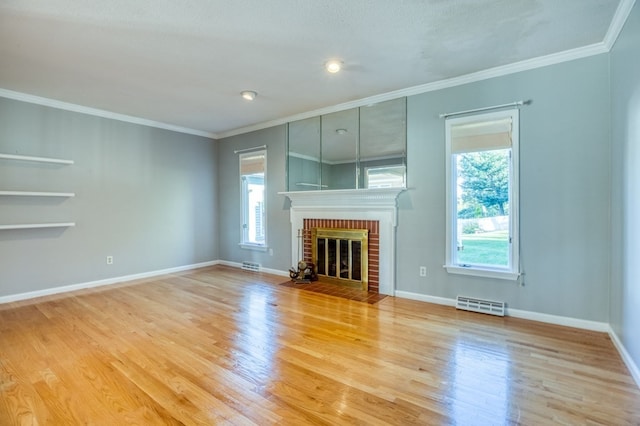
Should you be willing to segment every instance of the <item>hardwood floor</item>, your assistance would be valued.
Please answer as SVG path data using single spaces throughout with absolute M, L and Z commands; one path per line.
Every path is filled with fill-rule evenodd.
M 270 424 L 456 424 L 460 425 L 545 424 L 640 424 L 640 393 L 607 335 L 511 318 L 493 317 L 390 296 L 373 305 L 278 285 L 284 278 L 218 266 L 141 281 L 0 306 L 0 425 L 39 425 Z

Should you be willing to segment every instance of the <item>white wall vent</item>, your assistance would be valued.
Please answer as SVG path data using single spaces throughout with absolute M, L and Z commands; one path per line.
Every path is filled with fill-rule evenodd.
M 505 316 L 505 303 L 462 296 L 457 296 L 456 303 L 456 308 L 459 309 L 501 316 Z
M 241 269 L 250 271 L 259 272 L 260 270 L 261 265 L 257 263 L 253 262 L 243 261 L 241 267 Z

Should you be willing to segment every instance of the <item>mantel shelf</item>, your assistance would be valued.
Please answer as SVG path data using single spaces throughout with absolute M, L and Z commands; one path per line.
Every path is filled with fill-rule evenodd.
M 356 209 L 369 208 L 396 208 L 396 201 L 399 194 L 408 188 L 403 187 L 395 188 L 356 189 L 338 190 L 325 190 L 299 191 L 279 192 L 278 194 L 287 196 L 291 201 L 293 207 L 317 207 L 342 208 L 346 207 Z
M 75 226 L 75 222 L 66 222 L 64 223 L 46 223 L 24 224 L 4 225 L 0 225 L 0 230 L 28 229 L 48 228 L 71 227 Z
M 10 191 L 0 190 L 0 196 L 21 196 L 44 197 L 74 197 L 76 193 L 64 192 L 45 192 L 35 191 L 37 192 L 31 191 Z
M 63 164 L 67 165 L 74 164 L 73 160 L 60 159 L 54 158 L 41 157 L 18 155 L 10 154 L 6 154 L 0 153 L 0 159 L 27 161 L 44 163 Z

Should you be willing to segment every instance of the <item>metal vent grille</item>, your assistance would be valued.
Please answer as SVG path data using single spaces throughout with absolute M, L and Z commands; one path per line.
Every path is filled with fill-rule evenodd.
M 456 300 L 456 308 L 459 309 L 489 314 L 499 316 L 505 316 L 505 303 L 462 296 L 458 296 Z
M 257 272 L 261 270 L 260 269 L 261 265 L 257 263 L 253 262 L 243 261 L 242 264 L 241 269 L 251 271 Z

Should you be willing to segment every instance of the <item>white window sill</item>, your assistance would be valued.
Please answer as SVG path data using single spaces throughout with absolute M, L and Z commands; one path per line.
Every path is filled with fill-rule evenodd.
M 515 281 L 520 277 L 520 273 L 509 271 L 493 269 L 488 269 L 470 266 L 466 267 L 455 265 L 444 265 L 444 267 L 448 273 L 490 278 L 508 280 Z
M 266 245 L 253 244 L 247 243 L 240 243 L 239 246 L 243 249 L 258 251 L 265 252 L 269 249 Z

